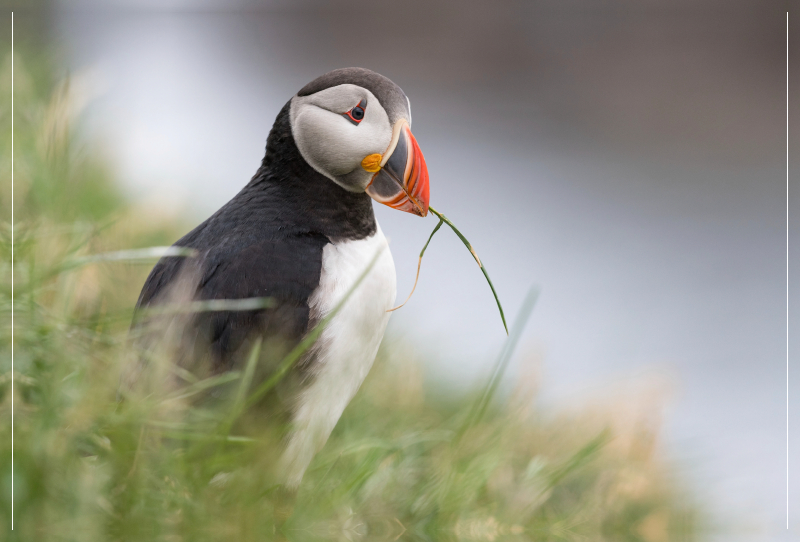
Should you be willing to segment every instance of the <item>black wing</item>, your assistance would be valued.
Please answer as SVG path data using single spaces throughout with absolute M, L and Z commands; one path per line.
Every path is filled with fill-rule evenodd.
M 175 244 L 199 250 L 196 258 L 167 257 L 161 260 L 151 272 L 140 294 L 136 309 L 171 302 L 170 291 L 181 286 L 190 297 L 181 301 L 258 298 L 269 297 L 275 302 L 272 308 L 255 310 L 197 312 L 184 321 L 183 343 L 184 357 L 210 359 L 212 373 L 235 367 L 249 351 L 248 346 L 257 336 L 267 340 L 276 348 L 280 345 L 282 352 L 295 345 L 308 330 L 310 318 L 309 298 L 319 284 L 322 265 L 322 249 L 329 241 L 324 235 L 313 233 L 298 233 L 286 236 L 273 236 L 266 232 L 219 236 L 210 234 L 205 223 Z M 188 285 L 178 285 L 185 280 Z

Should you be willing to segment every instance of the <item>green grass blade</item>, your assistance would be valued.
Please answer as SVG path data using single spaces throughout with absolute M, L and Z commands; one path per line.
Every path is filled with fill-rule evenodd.
M 503 325 L 508 336 L 509 333 L 503 309 L 497 293 L 485 267 L 478 256 L 471 244 L 466 238 L 450 220 L 442 214 L 437 211 L 433 208 L 429 206 L 429 211 L 439 218 L 439 219 L 447 224 L 461 240 L 468 249 L 479 266 L 490 287 L 499 310 Z M 423 248 L 423 254 L 428 245 L 426 244 L 425 248 Z M 438 225 L 434 232 L 438 229 Z
M 491 374 L 481 394 L 471 410 L 460 433 L 462 434 L 470 427 L 478 423 L 483 417 L 495 394 L 530 316 L 538 298 L 540 292 L 538 287 L 532 286 L 525 298 L 509 335 L 496 361 Z
M 576 452 L 561 465 L 554 469 L 549 475 L 548 486 L 553 488 L 566 477 L 574 472 L 591 460 L 611 439 L 610 431 L 604 430 Z
M 260 355 L 262 343 L 262 339 L 260 337 L 253 346 L 250 353 L 241 382 L 236 394 L 234 401 L 233 410 L 235 416 L 244 404 L 246 393 L 249 388 L 252 381 L 256 366 Z
M 255 439 L 242 436 L 220 435 L 215 435 L 206 433 L 194 432 L 168 431 L 163 431 L 162 434 L 165 437 L 177 440 L 195 441 L 204 443 L 208 441 L 213 441 L 225 443 L 238 443 L 242 444 L 259 442 Z
M 170 401 L 182 399 L 195 395 L 213 387 L 219 386 L 235 380 L 240 377 L 240 373 L 237 370 L 222 374 L 205 379 L 179 390 L 174 394 L 166 398 L 165 401 Z
M 244 410 L 246 393 L 250 387 L 260 355 L 262 343 L 262 339 L 260 337 L 252 347 L 245 367 L 245 370 L 235 396 L 229 413 L 225 419 L 217 429 L 218 435 L 229 436 L 234 423 Z
M 197 255 L 197 251 L 191 248 L 176 246 L 157 246 L 138 249 L 132 249 L 96 254 L 75 259 L 76 264 L 83 264 L 99 262 L 124 261 L 134 261 L 158 259 L 164 257 L 193 257 Z
M 160 305 L 139 309 L 134 317 L 137 322 L 148 317 L 155 316 L 196 313 L 209 312 L 234 311 L 245 311 L 275 308 L 277 304 L 276 300 L 271 297 L 253 297 L 255 298 L 232 299 L 218 299 L 200 300 L 183 303 Z
M 137 261 L 159 259 L 163 257 L 193 257 L 197 255 L 197 251 L 191 248 L 176 246 L 156 246 L 139 249 L 122 250 L 79 257 L 65 263 L 65 265 L 76 267 L 92 263 L 107 262 L 133 262 Z

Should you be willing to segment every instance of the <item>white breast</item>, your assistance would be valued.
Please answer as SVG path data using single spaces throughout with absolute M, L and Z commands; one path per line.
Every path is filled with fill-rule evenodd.
M 345 408 L 357 391 L 372 366 L 391 313 L 385 311 L 393 307 L 396 295 L 396 277 L 394 264 L 385 238 L 379 226 L 375 234 L 367 239 L 327 244 L 323 250 L 321 279 L 309 302 L 312 319 L 322 318 L 332 310 L 361 275 L 379 251 L 380 256 L 372 269 L 323 332 L 318 342 L 320 346 L 309 386 L 301 392 L 294 410 L 292 431 L 282 460 L 287 486 L 297 487 L 313 457 L 324 445 Z

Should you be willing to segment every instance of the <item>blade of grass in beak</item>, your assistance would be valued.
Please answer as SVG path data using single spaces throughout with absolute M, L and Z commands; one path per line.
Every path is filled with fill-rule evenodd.
M 508 336 L 509 333 L 502 306 L 496 291 L 486 269 L 471 244 L 450 220 L 442 214 L 437 211 L 433 208 L 429 206 L 429 210 L 442 221 L 448 225 L 461 240 L 468 249 L 479 266 L 490 287 L 498 307 L 504 328 Z M 439 226 L 432 232 L 435 233 Z
M 415 290 L 418 282 L 420 271 L 422 258 L 435 233 L 439 230 L 443 223 L 441 218 L 438 223 L 430 235 L 426 243 L 420 253 L 418 261 L 418 265 L 416 273 L 415 281 L 412 289 L 410 293 L 404 302 L 398 306 L 391 309 L 387 310 L 387 312 L 391 312 L 396 310 L 402 307 L 409 301 Z

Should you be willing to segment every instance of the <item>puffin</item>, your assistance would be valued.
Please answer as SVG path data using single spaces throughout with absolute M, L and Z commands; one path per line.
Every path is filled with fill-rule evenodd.
M 195 311 L 166 323 L 153 317 L 147 334 L 165 334 L 168 327 L 180 326 L 174 364 L 209 375 L 244 369 L 257 342 L 260 346 L 256 377 L 263 381 L 276 371 L 280 361 L 331 313 L 321 334 L 279 382 L 267 405 L 286 425 L 276 471 L 284 487 L 296 490 L 315 454 L 323 447 L 342 414 L 372 367 L 396 298 L 395 266 L 385 237 L 375 217 L 372 201 L 422 217 L 428 215 L 429 181 L 427 165 L 411 129 L 410 102 L 402 89 L 388 78 L 365 68 L 341 68 L 322 75 L 301 88 L 280 110 L 269 133 L 261 165 L 242 190 L 206 220 L 172 245 L 180 250 L 190 249 L 192 257 L 166 256 L 159 260 L 145 281 L 136 305 L 137 313 L 171 303 L 260 298 L 270 301 L 252 309 Z M 146 316 L 133 326 L 146 326 Z

